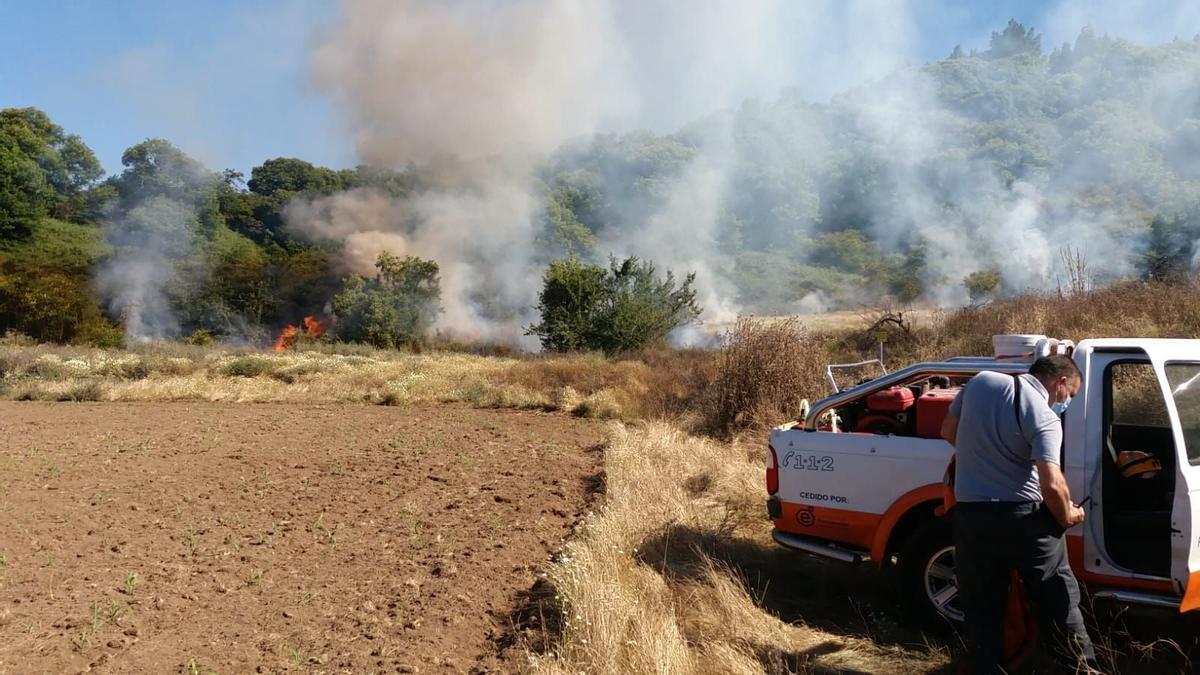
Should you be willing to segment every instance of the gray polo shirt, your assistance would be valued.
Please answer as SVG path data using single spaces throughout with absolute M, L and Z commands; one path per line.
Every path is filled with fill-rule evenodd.
M 1048 393 L 1040 382 L 1031 375 L 1021 374 L 1020 424 L 1014 411 L 1014 378 L 1010 375 L 984 371 L 972 378 L 953 401 L 949 411 L 959 419 L 956 443 L 955 497 L 962 502 L 995 501 L 1018 502 L 1042 500 L 1038 475 L 1034 461 L 1041 460 L 1061 464 L 1060 453 L 1062 438 L 1061 422 L 1048 405 Z

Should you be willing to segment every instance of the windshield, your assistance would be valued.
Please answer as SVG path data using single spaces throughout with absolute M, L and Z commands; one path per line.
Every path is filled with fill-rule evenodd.
M 1166 376 L 1179 417 L 1187 455 L 1190 465 L 1200 465 L 1200 364 L 1188 363 L 1168 363 L 1165 367 Z

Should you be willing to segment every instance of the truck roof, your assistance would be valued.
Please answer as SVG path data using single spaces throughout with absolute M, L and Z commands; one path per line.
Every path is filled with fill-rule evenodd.
M 1076 349 L 1085 349 L 1090 348 L 1096 350 L 1125 349 L 1135 349 L 1142 350 L 1167 347 L 1172 348 L 1193 348 L 1200 349 L 1200 339 L 1166 338 L 1134 338 L 1089 338 L 1078 343 Z

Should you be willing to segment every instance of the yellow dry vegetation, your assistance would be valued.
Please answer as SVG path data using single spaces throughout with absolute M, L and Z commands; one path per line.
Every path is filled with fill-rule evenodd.
M 716 360 L 711 352 L 667 351 L 614 361 L 595 354 L 537 357 L 503 357 L 454 352 L 413 353 L 355 348 L 339 354 L 333 348 L 279 353 L 163 344 L 142 347 L 135 351 L 57 347 L 0 347 L 0 397 L 22 400 L 293 402 L 341 402 L 391 405 L 435 401 L 465 401 L 479 406 L 556 410 L 602 419 L 632 419 L 670 415 L 687 408 L 703 386 Z M 670 367 L 654 360 L 671 360 Z
M 760 555 L 775 555 L 763 509 L 761 450 L 736 443 L 722 443 L 692 436 L 667 423 L 655 422 L 633 425 L 611 423 L 606 458 L 606 492 L 604 504 L 582 524 L 549 573 L 564 617 L 557 646 L 548 654 L 531 656 L 531 672 L 547 675 L 574 673 L 739 673 L 833 671 L 885 673 L 922 672 L 945 665 L 947 654 L 937 649 L 905 650 L 880 646 L 867 639 L 832 634 L 810 626 L 786 623 L 760 605 L 747 589 L 736 567 L 738 560 L 722 553 L 731 541 L 761 548 Z

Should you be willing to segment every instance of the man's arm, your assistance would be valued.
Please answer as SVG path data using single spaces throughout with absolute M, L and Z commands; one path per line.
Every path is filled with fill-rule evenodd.
M 1038 472 L 1041 492 L 1044 501 L 1058 522 L 1065 528 L 1070 528 L 1084 520 L 1084 513 L 1083 509 L 1073 504 L 1070 497 L 1069 487 L 1059 465 L 1048 461 L 1038 460 L 1035 462 Z
M 947 441 L 952 446 L 956 446 L 957 431 L 959 424 L 959 420 L 957 416 L 952 413 L 948 413 L 945 417 L 940 431 L 941 437 Z

